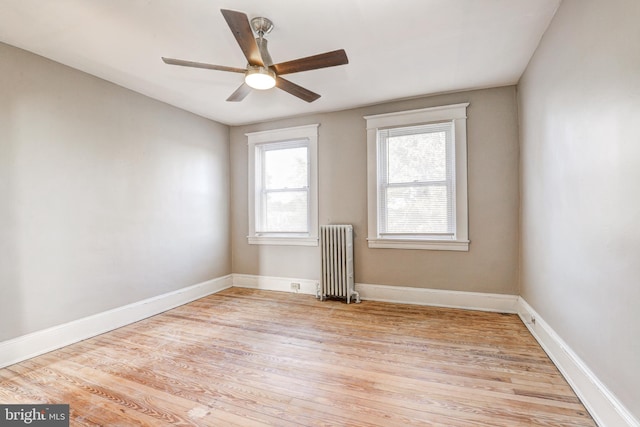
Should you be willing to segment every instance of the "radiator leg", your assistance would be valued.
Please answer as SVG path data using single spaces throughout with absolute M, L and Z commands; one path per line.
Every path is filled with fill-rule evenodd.
M 317 283 L 316 286 L 316 299 L 318 299 L 321 301 L 327 300 L 326 299 L 327 294 L 324 292 L 324 288 L 322 284 L 321 283 Z
M 355 303 L 361 303 L 361 300 L 358 292 L 354 290 L 350 292 L 352 297 L 355 295 Z

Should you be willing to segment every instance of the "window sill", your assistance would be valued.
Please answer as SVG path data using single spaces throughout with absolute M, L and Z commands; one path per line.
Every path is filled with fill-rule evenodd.
M 434 250 L 457 251 L 469 251 L 469 240 L 420 240 L 398 239 L 368 239 L 368 248 L 409 249 Z
M 283 237 L 261 236 L 247 236 L 248 243 L 252 245 L 271 245 L 294 246 L 319 246 L 318 238 L 308 237 Z

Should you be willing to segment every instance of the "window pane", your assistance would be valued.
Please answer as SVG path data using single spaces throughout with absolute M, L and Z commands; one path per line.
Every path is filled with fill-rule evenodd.
M 265 185 L 265 189 L 303 188 L 308 186 L 308 175 L 307 170 L 308 164 L 307 147 L 298 147 L 285 149 L 267 150 L 264 153 L 264 163 Z
M 446 131 L 432 132 L 388 137 L 387 141 L 388 153 L 388 183 L 424 182 L 431 181 L 445 181 L 447 172 L 446 167 L 447 156 L 446 149 Z
M 415 233 L 419 234 L 440 233 L 447 233 L 451 232 L 449 225 L 449 210 L 450 206 L 448 202 L 447 189 L 445 185 L 435 185 L 431 186 L 409 187 L 395 187 L 387 188 L 386 198 L 387 204 L 385 233 Z
M 265 230 L 259 230 L 263 232 L 308 232 L 307 207 L 307 191 L 292 191 L 290 192 L 283 192 L 267 193 L 265 199 L 265 208 L 266 213 L 265 222 Z

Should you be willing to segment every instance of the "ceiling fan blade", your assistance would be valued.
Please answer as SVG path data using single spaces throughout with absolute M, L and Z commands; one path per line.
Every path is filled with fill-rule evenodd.
M 256 39 L 256 43 L 258 47 L 259 51 L 265 67 L 269 67 L 273 65 L 273 61 L 268 51 L 267 42 L 267 40 L 262 37 Z
M 272 65 L 278 75 L 294 73 L 316 69 L 348 64 L 348 59 L 346 53 L 343 49 L 333 51 L 307 57 Z
M 177 59 L 161 57 L 166 64 L 172 65 L 176 65 L 188 67 L 208 69 L 241 73 L 244 73 L 248 70 L 234 67 L 221 66 L 212 64 L 189 61 Z
M 281 89 L 309 103 L 314 101 L 322 96 L 302 87 L 285 79 L 278 76 L 276 79 L 276 86 Z
M 220 10 L 250 65 L 264 66 L 253 32 L 246 14 L 236 11 L 224 9 Z
M 238 87 L 227 99 L 226 101 L 233 102 L 239 102 L 243 100 L 251 91 L 251 87 L 249 86 L 245 83 L 244 83 Z

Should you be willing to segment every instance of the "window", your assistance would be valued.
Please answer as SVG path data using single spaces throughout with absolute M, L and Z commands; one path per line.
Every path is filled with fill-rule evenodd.
M 296 245 L 318 246 L 317 185 L 317 124 L 307 126 L 252 133 L 247 134 L 249 146 L 249 231 L 248 241 L 251 244 Z
M 370 248 L 402 248 L 407 249 L 468 250 L 466 163 L 466 108 L 468 104 L 455 105 L 371 116 L 366 116 L 368 139 L 368 202 L 369 218 L 368 243 Z

